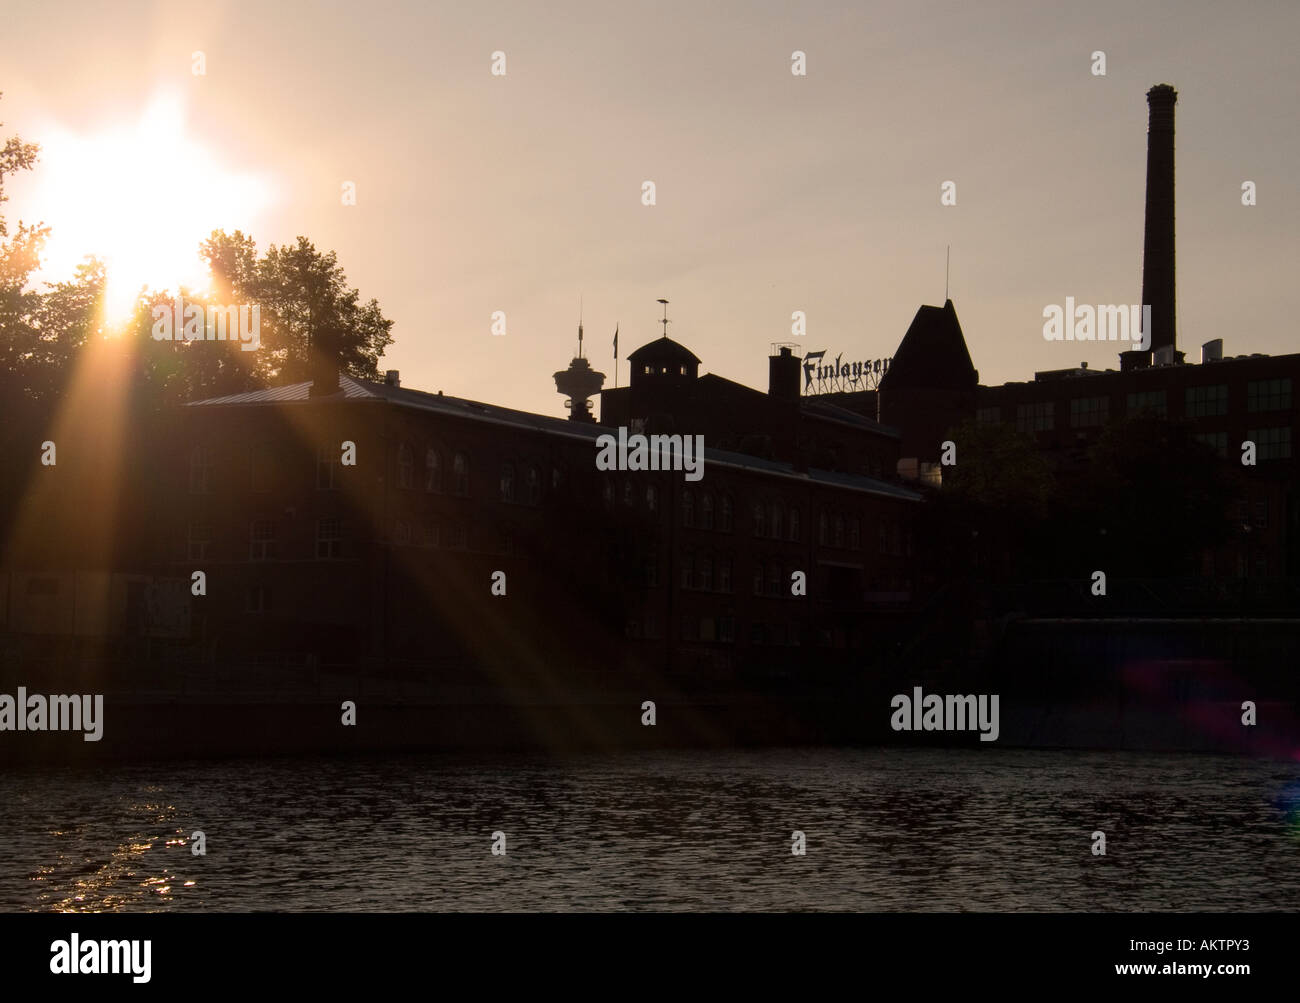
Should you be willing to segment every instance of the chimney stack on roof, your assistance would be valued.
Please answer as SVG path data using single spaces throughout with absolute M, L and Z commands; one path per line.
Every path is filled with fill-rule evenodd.
M 1176 353 L 1175 250 L 1175 180 L 1174 123 L 1177 92 L 1171 85 L 1159 84 L 1148 90 L 1149 119 L 1142 296 L 1142 304 L 1151 306 L 1151 348 L 1154 353 L 1165 347 Z

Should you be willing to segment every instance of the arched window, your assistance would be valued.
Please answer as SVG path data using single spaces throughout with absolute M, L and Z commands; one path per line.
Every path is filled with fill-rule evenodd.
M 800 538 L 801 527 L 800 524 L 800 509 L 792 507 L 789 512 L 788 527 L 788 539 L 793 542 L 798 542 Z
M 721 499 L 720 504 L 720 516 L 719 520 L 721 532 L 729 533 L 732 531 L 733 519 L 733 503 L 730 495 L 724 494 Z
M 500 492 L 501 500 L 507 502 L 513 502 L 515 497 L 515 472 L 513 464 L 508 463 L 504 463 L 501 468 L 500 479 Z
M 849 544 L 851 549 L 855 551 L 859 550 L 861 545 L 861 535 L 860 518 L 854 517 L 850 520 L 849 527 Z
M 652 484 L 646 486 L 646 505 L 648 510 L 652 512 L 657 511 L 657 488 Z
M 458 452 L 454 454 L 453 463 L 454 493 L 459 496 L 469 496 L 469 461 L 467 455 L 463 452 Z
M 541 503 L 541 476 L 539 468 L 534 465 L 529 465 L 527 472 L 527 481 L 528 503 L 535 506 Z
M 753 513 L 754 535 L 761 538 L 765 536 L 767 523 L 765 510 L 762 502 L 754 502 L 752 511 Z
M 431 446 L 426 449 L 425 464 L 425 492 L 440 492 L 442 488 L 441 458 L 436 448 Z
M 197 445 L 192 448 L 190 456 L 189 489 L 191 494 L 207 494 L 209 488 L 210 454 L 206 447 Z
M 407 443 L 401 443 L 398 450 L 398 484 L 400 488 L 409 489 L 413 487 L 413 478 L 414 462 L 413 451 Z
M 711 493 L 706 492 L 702 495 L 701 502 L 701 528 L 705 530 L 712 530 L 714 527 L 714 505 L 713 498 Z
M 694 494 L 690 491 L 684 491 L 682 498 L 682 522 L 685 527 L 693 528 L 695 523 L 694 502 Z
M 836 515 L 834 522 L 834 547 L 843 547 L 845 542 L 845 527 L 844 518 L 840 515 Z
M 770 507 L 770 537 L 775 540 L 781 540 L 783 533 L 783 506 L 778 502 L 773 502 Z

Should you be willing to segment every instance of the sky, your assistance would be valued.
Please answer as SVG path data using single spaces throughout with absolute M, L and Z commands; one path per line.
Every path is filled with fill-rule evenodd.
M 7 181 L 6 219 L 43 220 L 55 228 L 44 275 L 64 279 L 80 254 L 147 248 L 177 275 L 208 230 L 244 228 L 261 250 L 304 236 L 337 255 L 349 281 L 396 323 L 382 367 L 401 370 L 403 385 L 555 415 L 566 413 L 551 376 L 573 357 L 581 302 L 589 359 L 614 385 L 613 331 L 619 325 L 621 356 L 660 333 L 658 298 L 669 299 L 670 334 L 702 358 L 702 370 L 766 389 L 768 352 L 779 341 L 860 360 L 891 356 L 919 306 L 944 302 L 946 248 L 951 247 L 949 290 L 982 383 L 995 384 L 1086 361 L 1091 368 L 1117 367 L 1117 345 L 1044 341 L 1043 309 L 1052 303 L 1127 304 L 1140 302 L 1148 87 L 1163 82 L 1176 86 L 1178 345 L 1193 362 L 1203 341 L 1223 337 L 1226 355 L 1296 351 L 1300 70 L 1294 55 L 1300 5 L 1290 2 L 894 3 L 294 3 L 61 3 L 56 0 L 5 0 L 6 29 L 0 37 L 0 133 L 44 145 L 37 170 Z M 940 205 L 942 182 L 956 183 L 956 205 Z M 1241 205 L 1242 182 L 1255 182 L 1257 205 Z M 792 312 L 804 311 L 808 333 L 792 336 Z M 794 51 L 806 53 L 806 76 L 791 74 Z M 505 312 L 506 335 L 491 334 L 494 311 Z M 655 182 L 655 205 L 643 205 L 643 182 Z M 1094 51 L 1105 52 L 1105 76 L 1094 75 Z M 493 53 L 505 53 L 505 75 L 493 75 Z M 344 205 L 343 183 L 355 184 L 355 205 Z

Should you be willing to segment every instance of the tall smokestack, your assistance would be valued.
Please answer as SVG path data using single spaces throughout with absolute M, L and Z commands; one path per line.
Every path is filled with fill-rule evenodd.
M 1147 94 L 1149 113 L 1142 304 L 1151 306 L 1151 351 L 1166 347 L 1176 351 L 1175 277 L 1175 191 L 1174 120 L 1177 91 L 1167 83 L 1151 87 Z

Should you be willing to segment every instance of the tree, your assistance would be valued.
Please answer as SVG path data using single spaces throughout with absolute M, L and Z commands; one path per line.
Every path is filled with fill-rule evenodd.
M 1109 424 L 1091 453 L 1086 483 L 1078 477 L 1066 485 L 1061 507 L 1083 536 L 1098 542 L 1099 558 L 1119 574 L 1142 579 L 1199 575 L 1201 553 L 1224 542 L 1230 534 L 1229 504 L 1238 491 L 1224 464 L 1209 447 L 1195 440 L 1189 426 L 1147 413 Z
M 262 348 L 257 352 L 259 375 L 268 383 L 291 383 L 313 378 L 313 354 L 326 351 L 338 359 L 340 372 L 364 379 L 379 379 L 378 361 L 392 341 L 392 322 L 383 316 L 376 299 L 362 304 L 358 289 L 350 288 L 335 253 L 321 254 L 307 238 L 299 236 L 295 245 L 271 246 L 259 261 L 252 239 L 238 231 L 230 235 L 218 230 L 202 245 L 201 252 L 212 271 L 217 298 L 260 304 Z
M 21 400 L 30 399 L 31 368 L 39 354 L 35 317 L 39 309 L 41 295 L 30 287 L 30 276 L 39 266 L 39 257 L 49 231 L 42 225 L 26 225 L 21 220 L 11 238 L 5 217 L 0 211 L 0 397 L 12 408 Z M 38 159 L 39 148 L 36 144 L 24 143 L 19 137 L 10 137 L 0 149 L 0 208 L 9 198 L 4 192 L 5 178 L 19 171 L 32 169 Z

